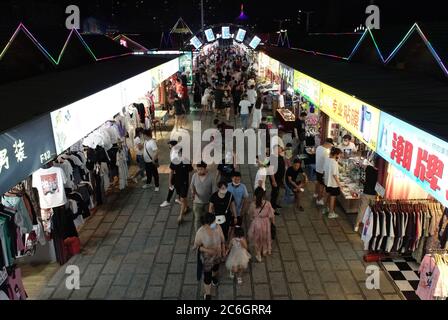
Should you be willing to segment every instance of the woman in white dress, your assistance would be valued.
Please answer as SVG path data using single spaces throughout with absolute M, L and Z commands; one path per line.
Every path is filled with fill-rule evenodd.
M 253 114 L 252 128 L 257 129 L 258 130 L 262 120 L 262 114 L 263 106 L 261 102 L 257 102 L 257 103 L 254 109 Z

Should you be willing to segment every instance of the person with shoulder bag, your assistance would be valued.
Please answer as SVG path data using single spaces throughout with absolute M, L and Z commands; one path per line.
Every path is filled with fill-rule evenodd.
M 226 182 L 222 181 L 218 183 L 218 191 L 213 194 L 210 199 L 209 209 L 209 213 L 216 214 L 217 222 L 223 230 L 224 235 L 227 243 L 229 236 L 230 227 L 237 224 L 237 217 L 235 204 L 235 200 L 232 194 L 228 190 Z
M 158 169 L 159 165 L 158 158 L 158 149 L 156 141 L 152 137 L 152 130 L 148 129 L 144 131 L 145 140 L 143 154 L 147 179 L 146 183 L 143 187 L 143 189 L 147 189 L 151 186 L 152 178 L 154 178 L 155 186 L 154 192 L 158 192 L 160 186 L 159 181 L 159 176 Z

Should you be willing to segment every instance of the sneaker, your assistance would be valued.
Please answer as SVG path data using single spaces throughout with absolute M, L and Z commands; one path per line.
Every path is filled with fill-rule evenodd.
M 358 233 L 359 229 L 359 228 L 357 225 L 354 229 L 354 232 L 357 233 Z
M 276 216 L 280 216 L 280 213 L 277 211 L 275 211 L 274 214 Z
M 178 198 L 177 200 L 176 198 L 175 203 L 180 204 L 182 204 L 180 200 Z
M 212 278 L 212 283 L 211 283 L 213 287 L 218 287 L 220 283 L 218 279 L 216 278 Z
M 139 180 L 136 178 L 132 179 L 132 181 L 136 184 L 138 184 Z
M 300 188 L 300 192 L 303 192 L 301 193 L 305 192 L 305 189 L 304 188 Z
M 318 198 L 318 194 L 313 194 L 313 198 L 316 199 Z
M 330 213 L 328 216 L 329 219 L 335 219 L 339 217 L 336 213 L 332 212 L 334 213 Z
M 212 300 L 212 299 L 211 295 L 204 294 L 204 300 Z
M 238 276 L 237 281 L 240 286 L 243 282 L 243 279 L 240 277 L 239 278 Z
M 170 203 L 166 201 L 165 201 L 159 206 L 162 208 L 164 208 L 170 206 Z
M 230 272 L 230 279 L 234 279 L 235 276 L 233 272 L 231 270 Z
M 316 201 L 316 205 L 319 206 L 324 206 L 325 204 L 323 200 L 323 199 Z
M 157 192 L 161 191 L 160 190 L 160 188 L 159 187 L 155 187 L 154 191 Z
M 329 209 L 326 207 L 325 206 L 322 210 L 322 214 L 324 215 L 329 213 Z
M 151 186 L 152 185 L 146 184 L 142 186 L 142 189 L 149 189 Z

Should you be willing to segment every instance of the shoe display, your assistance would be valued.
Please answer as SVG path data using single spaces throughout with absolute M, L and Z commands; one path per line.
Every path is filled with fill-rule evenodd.
M 165 201 L 159 206 L 162 208 L 164 208 L 170 206 L 170 203 L 166 201 Z
M 330 213 L 328 216 L 329 219 L 335 219 L 339 217 L 336 213 Z

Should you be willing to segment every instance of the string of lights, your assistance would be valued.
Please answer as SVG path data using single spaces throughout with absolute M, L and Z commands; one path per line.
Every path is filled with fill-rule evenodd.
M 98 58 L 79 32 L 75 29 L 71 30 L 59 54 L 57 59 L 51 55 L 47 49 L 42 45 L 26 27 L 23 23 L 20 23 L 13 34 L 0 54 L 0 61 L 2 60 L 21 30 L 26 35 L 41 52 L 54 66 L 58 66 L 61 62 L 65 52 L 72 37 L 74 34 L 80 40 L 83 46 L 92 58 L 97 62 L 134 54 L 132 52 L 123 54 L 104 57 Z

